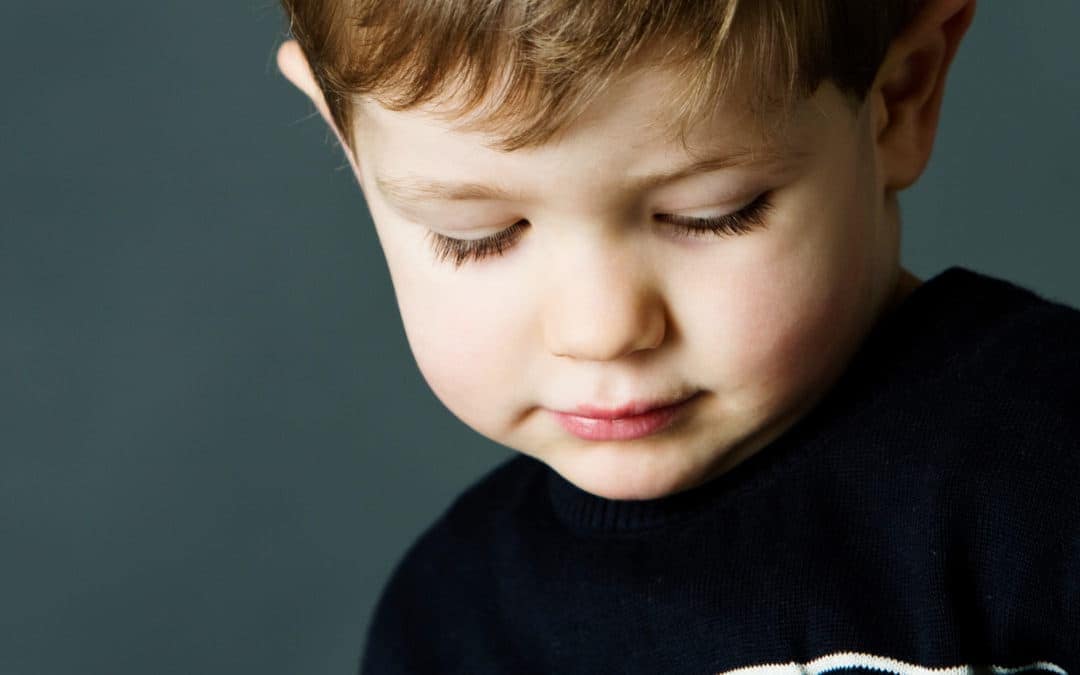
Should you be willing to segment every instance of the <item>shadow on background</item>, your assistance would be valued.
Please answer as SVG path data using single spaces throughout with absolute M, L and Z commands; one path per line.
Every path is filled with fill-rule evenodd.
M 0 516 L 0 671 L 3 675 L 256 673 L 273 674 L 354 673 L 373 605 L 396 560 L 455 495 L 512 452 L 472 432 L 444 409 L 424 383 L 407 348 L 383 259 L 359 189 L 321 120 L 275 69 L 274 49 L 285 36 L 280 10 L 274 3 L 147 3 L 128 0 L 108 3 L 3 3 L 4 110 L 0 122 L 4 151 L 0 229 Z M 952 69 L 935 156 L 919 184 L 904 194 L 904 263 L 924 280 L 953 263 L 1012 280 L 1055 299 L 1080 307 L 1080 278 L 1074 266 L 1080 235 L 1071 207 L 1079 171 L 1080 51 L 1072 34 L 1080 19 L 1080 5 L 1064 0 L 1036 3 L 983 2 Z

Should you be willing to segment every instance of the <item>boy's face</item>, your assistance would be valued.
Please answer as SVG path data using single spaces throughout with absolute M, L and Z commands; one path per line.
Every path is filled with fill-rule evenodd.
M 768 139 L 733 107 L 723 107 L 689 136 L 693 157 L 654 120 L 669 120 L 664 91 L 671 74 L 643 69 L 626 78 L 560 139 L 540 148 L 504 153 L 485 147 L 483 136 L 455 132 L 424 110 L 391 112 L 367 100 L 357 134 L 359 178 L 386 258 L 407 338 L 424 379 L 447 408 L 479 434 L 545 462 L 577 487 L 613 499 L 651 499 L 687 489 L 724 472 L 777 437 L 813 406 L 839 375 L 877 317 L 905 296 L 915 279 L 898 268 L 899 227 L 881 181 L 870 105 L 855 113 L 832 85 L 826 84 L 799 108 L 782 135 Z M 663 428 L 643 435 L 649 420 L 608 423 L 578 419 L 574 434 L 553 413 L 589 406 L 611 410 L 635 402 L 690 397 Z M 454 265 L 453 257 L 437 262 L 427 230 L 463 240 L 494 234 L 524 220 L 502 254 Z M 770 205 L 753 228 L 739 235 L 688 234 L 662 214 L 702 218 L 735 213 L 765 194 Z M 410 182 L 470 183 L 504 190 L 507 196 L 455 200 L 405 191 Z M 734 156 L 734 164 L 648 187 L 634 187 L 643 176 L 677 171 L 699 157 Z

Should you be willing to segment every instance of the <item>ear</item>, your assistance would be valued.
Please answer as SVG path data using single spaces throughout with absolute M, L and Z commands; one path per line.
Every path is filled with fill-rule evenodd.
M 359 181 L 360 174 L 354 154 L 345 142 L 342 134 L 331 116 L 324 94 L 319 86 L 308 61 L 301 48 L 296 40 L 288 40 L 279 47 L 277 53 L 277 64 L 284 76 L 306 95 L 313 103 L 326 123 L 334 133 L 341 147 L 344 151 L 353 169 L 355 175 Z
M 976 0 L 926 0 L 914 19 L 891 44 L 869 92 L 872 102 L 881 173 L 886 189 L 899 191 L 914 183 L 925 169 L 930 157 L 937 128 L 947 72 L 961 40 L 974 16 Z

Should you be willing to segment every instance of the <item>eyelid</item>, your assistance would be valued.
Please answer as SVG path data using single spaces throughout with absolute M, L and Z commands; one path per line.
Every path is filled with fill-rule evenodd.
M 430 232 L 430 236 L 443 237 L 464 242 L 473 242 L 491 238 L 512 228 L 520 227 L 523 223 L 527 224 L 531 222 L 524 218 L 520 218 L 515 221 L 505 223 L 497 226 L 471 227 L 457 231 L 452 228 L 440 228 L 418 222 L 416 224 L 422 226 Z M 449 230 L 450 234 L 438 230 Z
M 749 205 L 759 198 L 764 190 L 758 190 L 737 201 L 727 200 L 719 200 L 733 205 L 725 207 L 713 206 L 700 207 L 693 209 L 650 209 L 654 216 L 670 216 L 691 219 L 704 219 L 717 218 L 732 215 Z M 524 218 L 500 225 L 479 227 L 471 226 L 449 234 L 438 232 L 434 233 L 446 237 L 463 241 L 475 241 L 485 239 L 518 225 L 523 222 L 531 222 Z M 489 232 L 489 234 L 482 234 L 475 236 L 464 236 L 472 232 Z M 418 220 L 414 220 L 415 224 L 430 228 L 430 224 L 426 225 Z M 448 228 L 435 228 L 454 231 L 454 227 Z
M 737 237 L 768 227 L 767 215 L 774 208 L 773 189 L 766 189 L 737 210 L 723 215 L 706 218 L 686 217 L 675 215 L 659 214 L 656 219 L 666 222 L 679 229 L 685 236 L 698 237 L 716 236 L 722 238 Z M 519 233 L 530 225 L 527 220 L 522 219 L 492 235 L 476 239 L 463 239 L 448 237 L 429 229 L 424 236 L 429 240 L 437 261 L 442 262 L 452 257 L 455 270 L 470 261 L 479 261 L 491 256 L 501 256 L 516 245 Z
M 658 213 L 691 217 L 714 217 L 734 213 L 755 201 L 767 188 L 756 188 L 752 189 L 739 189 L 724 195 L 701 198 L 701 195 L 709 191 L 699 191 L 695 199 L 680 199 L 676 201 L 685 204 L 704 204 L 694 208 L 657 208 L 652 211 Z M 670 205 L 674 200 L 664 200 Z M 700 213 L 707 215 L 690 215 Z

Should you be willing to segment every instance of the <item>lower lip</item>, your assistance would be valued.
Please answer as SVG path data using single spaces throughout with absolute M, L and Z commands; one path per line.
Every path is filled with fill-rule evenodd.
M 661 408 L 654 409 L 643 414 L 613 419 L 599 419 L 551 411 L 555 418 L 566 431 L 582 439 L 599 441 L 612 440 L 629 440 L 647 436 L 665 429 L 673 423 L 679 415 L 698 395 L 694 395 L 682 402 Z

